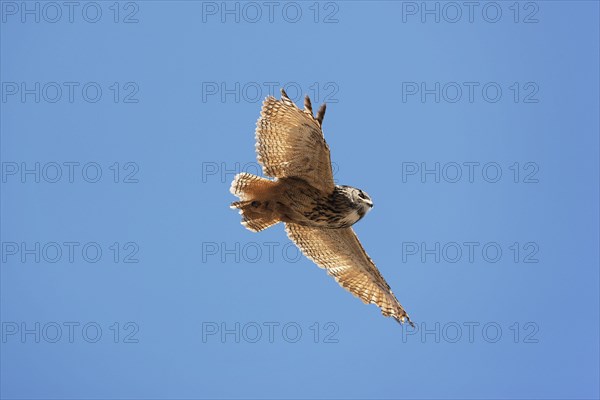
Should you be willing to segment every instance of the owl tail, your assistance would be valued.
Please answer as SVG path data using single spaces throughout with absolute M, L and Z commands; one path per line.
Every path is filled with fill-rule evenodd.
M 234 179 L 230 188 L 230 192 L 240 198 L 240 200 L 232 203 L 230 208 L 239 209 L 242 216 L 242 224 L 248 229 L 255 232 L 263 230 L 279 222 L 279 219 L 273 209 L 272 192 L 275 182 L 258 176 L 247 173 L 239 173 Z

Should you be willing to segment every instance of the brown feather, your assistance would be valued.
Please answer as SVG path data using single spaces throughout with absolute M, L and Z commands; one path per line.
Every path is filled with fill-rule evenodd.
M 335 187 L 331 165 L 329 148 L 325 140 L 318 121 L 312 115 L 301 110 L 290 100 L 282 88 L 282 100 L 277 100 L 272 97 L 267 97 L 263 104 L 260 117 L 257 122 L 256 133 L 256 146 L 258 162 L 263 166 L 263 173 L 268 176 L 280 178 L 285 177 L 299 177 L 325 193 L 331 193 Z
M 365 251 L 352 228 L 334 229 L 309 227 L 291 223 L 286 223 L 286 230 L 290 239 L 295 242 L 305 255 L 319 266 L 324 269 L 343 287 L 359 298 L 365 303 L 372 303 L 378 306 L 384 316 L 390 316 L 400 323 L 407 322 L 413 326 L 408 315 L 391 290 L 389 286 L 373 262 Z
M 316 119 L 319 124 L 320 128 L 322 125 L 323 120 L 326 110 L 326 105 L 324 102 L 320 107 L 317 113 Z

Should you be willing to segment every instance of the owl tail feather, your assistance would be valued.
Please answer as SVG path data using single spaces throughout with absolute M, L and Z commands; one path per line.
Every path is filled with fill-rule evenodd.
M 273 209 L 270 199 L 272 194 L 271 191 L 275 182 L 258 176 L 247 173 L 239 173 L 234 179 L 230 188 L 230 192 L 242 200 L 231 203 L 231 208 L 235 209 L 239 209 L 242 216 L 242 224 L 248 229 L 255 232 L 263 230 L 275 224 L 280 221 Z

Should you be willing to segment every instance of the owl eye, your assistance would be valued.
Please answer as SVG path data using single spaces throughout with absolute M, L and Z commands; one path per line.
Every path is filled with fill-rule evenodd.
M 361 192 L 360 191 L 359 196 L 361 199 L 366 199 L 366 198 L 363 192 Z

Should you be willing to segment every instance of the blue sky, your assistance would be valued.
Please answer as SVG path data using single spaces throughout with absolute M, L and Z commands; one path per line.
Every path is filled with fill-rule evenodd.
M 599 350 L 598 3 L 592 1 L 474 2 L 252 2 L 165 1 L 48 3 L 2 1 L 0 26 L 1 140 L 0 396 L 6 398 L 599 398 Z M 237 171 L 258 172 L 254 149 L 254 128 L 262 99 L 283 86 L 299 104 L 304 94 L 329 105 L 323 127 L 332 152 L 336 182 L 365 189 L 376 206 L 354 229 L 418 328 L 403 327 L 351 296 L 291 245 L 280 225 L 257 234 L 244 229 L 230 203 L 229 183 Z

